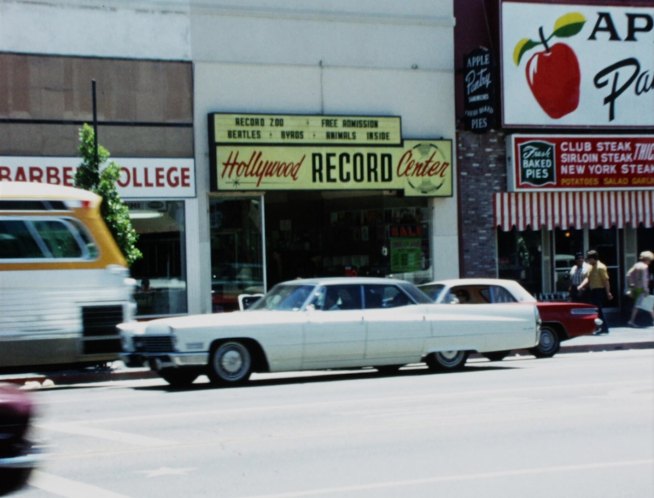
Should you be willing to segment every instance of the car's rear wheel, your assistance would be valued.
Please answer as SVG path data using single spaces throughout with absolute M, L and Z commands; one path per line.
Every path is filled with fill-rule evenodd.
M 192 384 L 199 375 L 198 371 L 190 370 L 178 369 L 165 369 L 158 372 L 159 375 L 169 384 L 174 387 L 186 387 Z
M 251 373 L 252 365 L 252 356 L 250 351 L 247 346 L 240 342 L 236 341 L 229 341 L 218 344 L 212 351 L 208 370 L 208 375 L 212 383 L 219 385 L 236 385 L 244 382 L 248 380 Z
M 458 351 L 454 350 L 452 351 L 444 351 L 433 353 L 427 356 L 426 361 L 427 366 L 433 371 L 452 371 L 459 370 L 463 368 L 469 354 L 465 351 Z
M 483 356 L 490 360 L 491 362 L 501 361 L 511 352 L 509 351 L 495 351 L 493 352 L 489 352 L 483 353 Z
M 540 332 L 540 339 L 538 345 L 531 349 L 530 350 L 531 353 L 538 358 L 546 358 L 554 356 L 560 350 L 560 339 L 556 330 L 550 326 L 546 325 L 541 327 Z

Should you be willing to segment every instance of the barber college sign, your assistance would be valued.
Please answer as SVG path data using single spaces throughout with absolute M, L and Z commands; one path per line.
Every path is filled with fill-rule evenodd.
M 654 7 L 642 7 L 614 5 L 577 5 L 572 3 L 544 4 L 504 1 L 502 5 L 502 71 L 503 117 L 505 126 L 599 127 L 614 128 L 623 127 L 654 128 Z

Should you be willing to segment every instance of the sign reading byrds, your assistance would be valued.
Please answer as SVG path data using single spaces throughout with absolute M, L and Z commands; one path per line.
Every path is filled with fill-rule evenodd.
M 466 129 L 478 133 L 484 133 L 494 126 L 495 117 L 494 98 L 493 63 L 490 51 L 485 48 L 477 48 L 465 56 L 464 87 L 464 113 Z
M 556 169 L 555 148 L 554 144 L 544 141 L 533 141 L 519 144 L 518 149 L 519 154 L 520 176 L 522 183 L 538 187 L 542 187 L 556 184 Z

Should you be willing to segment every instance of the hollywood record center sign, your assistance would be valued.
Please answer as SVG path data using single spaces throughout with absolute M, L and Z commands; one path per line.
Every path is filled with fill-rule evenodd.
M 555 4 L 533 3 L 504 0 L 501 11 L 501 60 L 503 123 L 505 127 L 518 126 L 565 127 L 654 128 L 654 7 L 614 5 L 591 5 L 560 2 Z
M 452 197 L 452 140 L 435 139 L 402 140 L 400 117 L 394 116 L 283 115 L 211 113 L 209 117 L 209 129 L 211 160 L 211 187 L 213 191 L 328 190 L 401 190 L 406 196 Z

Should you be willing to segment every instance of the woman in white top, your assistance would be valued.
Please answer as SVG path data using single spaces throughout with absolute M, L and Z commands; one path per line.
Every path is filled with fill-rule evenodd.
M 649 265 L 654 259 L 654 254 L 650 251 L 644 251 L 640 253 L 639 261 L 635 263 L 627 273 L 627 280 L 629 288 L 629 295 L 634 301 L 630 319 L 628 325 L 635 327 L 635 319 L 639 310 L 638 305 L 643 298 L 649 295 Z M 654 309 L 650 311 L 653 321 L 654 319 Z

